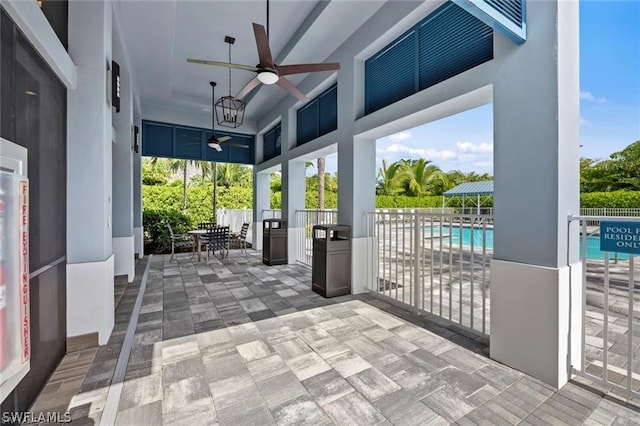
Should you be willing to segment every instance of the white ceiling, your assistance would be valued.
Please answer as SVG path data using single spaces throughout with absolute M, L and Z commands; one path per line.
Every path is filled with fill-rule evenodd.
M 210 116 L 211 92 L 209 81 L 217 81 L 216 98 L 229 93 L 228 68 L 186 63 L 187 57 L 228 62 L 228 45 L 223 41 L 226 34 L 237 39 L 231 50 L 232 62 L 254 66 L 259 62 L 251 22 L 266 24 L 266 1 L 243 0 L 187 1 L 163 0 L 159 1 L 119 1 L 115 6 L 116 17 L 139 91 L 142 111 L 157 109 L 176 112 L 178 116 L 193 115 L 201 117 Z M 311 63 L 322 62 L 332 53 L 382 6 L 386 0 L 270 0 L 270 45 L 277 64 Z M 249 100 L 244 121 L 255 121 L 287 95 L 282 89 L 275 85 L 260 87 Z M 234 96 L 256 74 L 252 72 L 233 69 L 231 92 Z M 288 77 L 295 84 L 299 84 L 307 75 Z M 325 71 L 327 78 L 332 74 Z

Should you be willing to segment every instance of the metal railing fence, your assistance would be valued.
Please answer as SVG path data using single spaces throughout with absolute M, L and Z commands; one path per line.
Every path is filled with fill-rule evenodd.
M 601 260 L 590 260 L 589 250 L 593 248 L 589 240 L 599 240 L 598 230 L 592 228 L 600 225 L 602 221 L 614 221 L 640 222 L 640 217 L 602 216 L 569 216 L 569 222 L 580 221 L 580 246 L 582 269 L 582 296 L 581 307 L 582 315 L 580 365 L 572 367 L 574 373 L 633 398 L 640 398 L 640 275 L 636 266 L 637 258 L 632 254 L 621 253 L 616 256 L 617 261 L 614 265 L 610 260 L 614 253 L 604 252 Z
M 492 254 L 492 237 L 493 217 L 486 215 L 437 214 L 417 212 L 408 213 L 375 211 L 367 214 L 368 242 L 367 256 L 368 260 L 367 270 L 372 276 L 368 277 L 369 291 L 393 300 L 417 311 L 425 311 L 443 318 L 482 335 L 489 335 L 489 265 Z
M 300 228 L 299 236 L 299 240 L 297 244 L 297 248 L 296 260 L 311 267 L 313 255 L 313 237 L 312 230 L 314 225 L 329 224 L 337 224 L 337 210 L 333 209 L 327 209 L 325 210 L 296 210 L 296 223 L 298 228 Z

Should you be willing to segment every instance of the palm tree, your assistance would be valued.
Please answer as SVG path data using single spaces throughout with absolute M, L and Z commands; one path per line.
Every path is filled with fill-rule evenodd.
M 318 209 L 323 210 L 325 206 L 325 157 L 317 157 L 317 163 L 318 175 L 317 173 L 318 181 Z
M 402 160 L 400 164 L 400 169 L 399 173 L 404 191 L 408 196 L 422 196 L 428 194 L 428 186 L 441 177 L 442 171 L 436 166 L 424 158 L 414 160 Z
M 186 211 L 187 203 L 187 169 L 189 164 L 194 162 L 190 160 L 172 159 L 168 161 L 168 168 L 171 172 L 175 173 L 181 171 L 182 171 L 183 175 L 183 197 L 182 208 L 183 212 Z
M 383 195 L 392 195 L 396 192 L 398 184 L 398 172 L 400 168 L 400 163 L 396 162 L 389 165 L 389 167 L 384 159 L 382 162 L 382 167 L 378 171 L 378 186 L 377 190 L 378 194 Z

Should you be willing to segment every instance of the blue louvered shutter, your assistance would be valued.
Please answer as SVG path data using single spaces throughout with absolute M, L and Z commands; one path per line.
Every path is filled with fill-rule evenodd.
M 524 0 L 485 0 L 486 3 L 490 5 L 508 19 L 519 27 L 522 27 L 523 23 L 523 14 Z
M 175 156 L 179 158 L 199 160 L 201 157 L 201 153 L 203 144 L 202 137 L 202 132 L 199 130 L 192 129 L 175 126 Z
M 417 92 L 416 81 L 416 72 L 417 68 L 416 57 L 416 31 L 413 29 L 369 59 L 365 63 L 365 114 L 370 113 Z
M 266 133 L 263 138 L 263 156 L 265 161 L 275 157 L 275 129 L 273 129 Z
M 447 3 L 432 14 L 419 28 L 419 50 L 420 90 L 427 88 L 472 68 L 493 58 L 493 29 L 488 26 L 458 6 L 453 3 Z
M 145 122 L 143 125 L 142 155 L 146 156 L 167 157 L 172 157 L 174 153 L 173 150 L 173 136 L 174 130 L 173 126 L 160 124 L 150 123 Z
M 279 124 L 275 129 L 275 151 L 274 149 L 275 155 L 273 156 L 279 156 L 281 153 L 281 125 Z
M 279 124 L 271 130 L 266 133 L 265 134 L 263 139 L 264 143 L 264 161 L 268 160 L 277 156 L 281 153 L 280 141 L 280 137 L 281 125 Z
M 318 129 L 318 103 L 312 101 L 306 105 L 297 112 L 297 145 L 303 144 L 318 137 L 319 134 Z
M 337 129 L 337 86 L 334 86 L 318 97 L 319 107 L 319 136 L 326 134 Z

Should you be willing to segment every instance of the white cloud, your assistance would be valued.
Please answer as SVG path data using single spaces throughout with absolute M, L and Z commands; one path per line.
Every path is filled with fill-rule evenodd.
M 590 122 L 582 117 L 580 117 L 580 125 L 586 126 L 591 125 L 591 122 Z
M 409 154 L 416 157 L 421 157 L 432 161 L 437 160 L 454 160 L 457 156 L 453 151 L 447 150 L 442 150 L 440 151 L 432 149 L 427 149 L 411 148 L 407 146 L 398 144 L 393 144 L 386 148 L 386 152 L 390 153 L 401 154 Z
M 491 169 L 493 167 L 493 163 L 490 161 L 478 161 L 480 162 L 476 162 L 472 163 L 473 166 L 479 168 L 487 169 Z
M 489 153 L 493 152 L 493 144 L 484 142 L 477 144 L 470 142 L 456 142 L 456 147 L 457 145 L 458 150 L 464 153 Z
M 590 91 L 581 91 L 580 94 L 580 99 L 592 102 L 601 103 L 605 103 L 607 102 L 606 98 L 602 97 L 599 98 L 594 96 Z
M 395 143 L 407 140 L 411 138 L 412 136 L 410 132 L 408 131 L 404 131 L 399 133 L 389 136 L 390 140 Z

